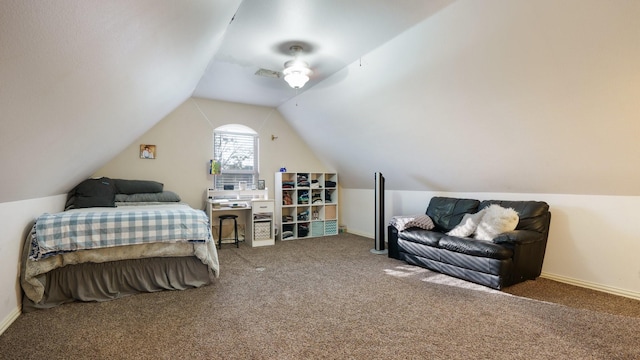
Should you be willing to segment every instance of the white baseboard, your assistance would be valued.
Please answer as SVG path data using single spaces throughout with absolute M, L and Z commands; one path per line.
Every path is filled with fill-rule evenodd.
M 603 292 L 619 296 L 621 296 L 633 299 L 640 300 L 640 293 L 623 289 L 576 279 L 553 274 L 542 272 L 541 277 L 552 280 L 589 289 Z
M 6 316 L 0 323 L 0 335 L 2 335 L 7 328 L 18 318 L 21 314 L 20 308 L 16 308 Z

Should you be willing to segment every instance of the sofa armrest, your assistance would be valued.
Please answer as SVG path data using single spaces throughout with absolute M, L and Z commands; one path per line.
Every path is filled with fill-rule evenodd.
M 513 270 L 510 277 L 504 285 L 506 286 L 529 279 L 534 279 L 540 275 L 543 263 L 547 240 L 546 234 L 530 230 L 515 230 L 498 235 L 492 242 L 512 248 L 514 252 L 513 259 Z
M 399 253 L 398 244 L 398 231 L 393 225 L 389 225 L 387 228 L 388 253 L 388 257 L 397 259 L 402 260 Z
M 500 234 L 492 240 L 493 243 L 506 245 L 509 244 L 515 245 L 518 244 L 520 245 L 544 241 L 544 235 L 539 233 L 535 231 L 527 230 L 515 230 Z

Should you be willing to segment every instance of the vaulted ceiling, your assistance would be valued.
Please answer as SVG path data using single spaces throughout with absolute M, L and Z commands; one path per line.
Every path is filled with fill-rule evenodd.
M 194 92 L 194 96 L 205 98 L 276 107 L 311 88 L 405 30 L 432 15 L 454 0 L 433 0 L 427 1 L 405 0 L 394 1 L 382 0 L 331 0 L 317 1 L 275 0 L 268 1 L 256 0 L 243 0 L 225 32 L 221 44 Z M 308 63 L 312 71 L 309 83 L 299 90 L 291 89 L 281 77 L 285 62 L 294 58 L 290 48 L 295 45 L 302 47 L 300 59 Z M 279 78 L 260 76 L 255 75 L 259 68 L 281 73 Z
M 60 194 L 93 173 L 191 96 L 276 107 L 306 142 L 329 165 L 341 173 L 341 184 L 348 188 L 370 188 L 375 170 L 387 174 L 389 189 L 448 191 L 627 195 L 640 196 L 640 172 L 633 162 L 639 158 L 640 80 L 640 1 L 569 0 L 565 1 L 381 0 L 334 1 L 320 0 L 219 0 L 205 1 L 143 0 L 38 2 L 17 0 L 0 1 L 0 203 Z M 315 70 L 308 85 L 296 92 L 281 79 L 255 76 L 259 68 L 281 71 L 292 44 L 303 45 L 303 58 Z

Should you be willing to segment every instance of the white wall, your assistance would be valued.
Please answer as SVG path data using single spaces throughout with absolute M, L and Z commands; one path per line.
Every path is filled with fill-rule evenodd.
M 21 299 L 21 293 L 19 281 L 20 255 L 22 250 L 22 245 L 36 218 L 43 213 L 62 211 L 66 199 L 66 195 L 55 196 L 21 201 L 0 203 L 0 240 L 0 288 L 0 332 L 1 334 L 20 313 Z
M 164 189 L 176 192 L 192 207 L 202 209 L 207 187 L 212 186 L 213 178 L 207 173 L 209 161 L 213 155 L 213 130 L 219 126 L 232 123 L 245 125 L 255 130 L 259 134 L 260 177 L 264 179 L 269 192 L 269 196 L 273 198 L 274 173 L 284 166 L 290 171 L 326 171 L 330 170 L 313 154 L 299 136 L 283 119 L 277 110 L 273 108 L 195 98 L 190 98 L 93 175 L 115 178 L 156 180 L 165 184 Z M 153 144 L 157 146 L 156 160 L 139 159 L 139 144 Z M 272 135 L 278 137 L 272 141 Z
M 640 197 L 545 194 L 469 193 L 446 193 L 407 191 L 385 191 L 385 218 L 386 224 L 395 215 L 421 214 L 425 212 L 431 196 L 447 196 L 473 198 L 481 200 L 493 199 L 506 200 L 535 200 L 548 202 L 552 215 L 550 233 L 543 268 L 543 276 L 564 282 L 634 298 L 640 299 L 640 262 L 637 257 L 640 252 L 640 223 L 637 219 L 637 210 L 640 206 Z M 374 234 L 374 190 L 352 189 L 342 189 L 341 198 L 341 223 L 347 226 L 349 232 L 373 238 Z

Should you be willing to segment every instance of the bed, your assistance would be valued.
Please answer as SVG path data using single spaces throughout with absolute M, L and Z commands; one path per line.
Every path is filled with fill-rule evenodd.
M 70 192 L 64 212 L 43 214 L 36 219 L 24 243 L 21 264 L 21 284 L 23 292 L 23 312 L 53 307 L 73 301 L 106 301 L 138 293 L 166 290 L 183 290 L 209 285 L 219 274 L 218 256 L 207 215 L 181 202 L 177 194 L 164 190 L 162 184 L 150 181 L 101 178 L 85 180 Z

